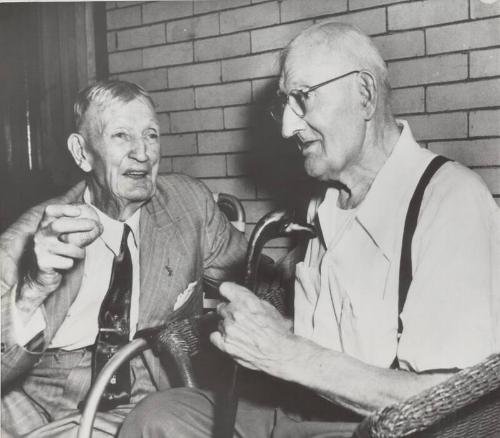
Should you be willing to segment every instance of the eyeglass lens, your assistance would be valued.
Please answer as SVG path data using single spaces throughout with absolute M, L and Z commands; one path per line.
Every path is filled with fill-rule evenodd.
M 306 110 L 306 101 L 307 97 L 310 92 L 326 85 L 355 73 L 359 73 L 361 70 L 353 70 L 333 78 L 315 85 L 307 88 L 307 90 L 293 90 L 287 94 L 278 91 L 277 98 L 273 104 L 270 112 L 273 119 L 281 124 L 285 106 L 288 104 L 295 114 L 301 118 L 305 116 Z
M 273 102 L 270 112 L 273 119 L 277 122 L 281 123 L 285 107 L 288 104 L 294 113 L 300 117 L 304 117 L 306 109 L 305 106 L 305 96 L 303 92 L 298 91 L 294 91 L 289 94 L 279 93 Z

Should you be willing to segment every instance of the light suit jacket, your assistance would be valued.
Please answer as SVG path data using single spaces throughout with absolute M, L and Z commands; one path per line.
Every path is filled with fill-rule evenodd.
M 244 258 L 246 246 L 243 235 L 234 229 L 216 206 L 210 193 L 203 184 L 186 176 L 173 174 L 158 177 L 156 193 L 150 201 L 142 207 L 140 226 L 140 293 L 138 330 L 159 325 L 171 314 L 177 296 L 193 281 L 199 281 L 195 293 L 200 296 L 199 302 L 201 307 L 201 278 L 206 277 L 216 280 L 233 279 Z M 13 384 L 21 383 L 44 353 L 34 352 L 16 344 L 13 338 L 11 311 L 13 290 L 17 289 L 22 273 L 20 267 L 21 258 L 31 243 L 44 209 L 47 204 L 82 202 L 85 183 L 81 182 L 64 195 L 41 204 L 28 211 L 0 237 L 0 278 L 2 321 L 2 386 L 4 391 Z M 76 297 L 81 285 L 84 261 L 78 263 L 64 276 L 60 287 L 45 300 L 44 308 L 47 324 L 44 334 L 44 349 L 48 346 Z M 146 356 L 148 372 L 156 387 L 160 389 L 170 386 L 157 358 L 149 352 Z

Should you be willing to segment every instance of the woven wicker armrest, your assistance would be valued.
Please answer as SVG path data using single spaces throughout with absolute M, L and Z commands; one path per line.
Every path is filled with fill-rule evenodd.
M 166 369 L 170 369 L 170 364 L 174 362 L 181 385 L 189 387 L 199 387 L 192 365 L 192 357 L 198 354 L 202 348 L 203 344 L 208 342 L 208 337 L 210 333 L 217 329 L 217 325 L 220 318 L 214 311 L 203 315 L 192 315 L 173 319 L 161 327 L 157 327 L 140 331 L 136 336 L 146 339 L 156 353 L 158 354 L 163 365 Z
M 500 354 L 493 354 L 481 363 L 461 371 L 445 381 L 414 396 L 401 403 L 383 408 L 365 419 L 360 425 L 353 436 L 357 438 L 391 438 L 411 436 L 415 437 L 496 437 L 500 436 Z

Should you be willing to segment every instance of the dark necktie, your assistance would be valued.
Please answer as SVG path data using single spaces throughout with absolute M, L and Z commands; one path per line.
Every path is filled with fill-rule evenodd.
M 130 306 L 132 286 L 132 262 L 127 240 L 130 230 L 128 225 L 124 223 L 124 230 L 121 242 L 119 255 L 114 258 L 109 289 L 105 296 L 100 309 L 98 318 L 99 330 L 96 340 L 92 368 L 92 381 L 94 382 L 98 374 L 107 362 L 119 348 L 129 342 L 130 324 Z M 127 361 L 117 371 L 111 379 L 102 397 L 99 410 L 104 411 L 111 409 L 119 405 L 129 403 L 131 386 L 130 377 L 130 367 Z

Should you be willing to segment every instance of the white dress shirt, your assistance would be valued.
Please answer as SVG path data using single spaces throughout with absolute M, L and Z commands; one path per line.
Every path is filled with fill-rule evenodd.
M 403 332 L 398 344 L 397 339 L 397 304 L 402 232 L 410 198 L 422 173 L 434 155 L 416 144 L 405 121 L 397 121 L 404 126 L 400 138 L 391 155 L 376 177 L 366 197 L 356 210 L 342 210 L 337 206 L 338 192 L 334 187 L 327 190 L 324 200 L 314 199 L 309 206 L 308 219 L 311 223 L 317 215 L 326 246 L 317 237 L 309 242 L 304 261 L 297 265 L 295 288 L 295 332 L 327 348 L 344 352 L 367 363 L 388 368 L 397 353 L 401 367 L 418 371 L 437 369 L 461 368 L 475 364 L 500 348 L 500 212 L 486 186 L 476 174 L 457 163 L 448 163 L 437 172 L 426 189 L 412 246 L 413 278 L 402 314 Z
M 84 201 L 93 207 L 97 213 L 103 227 L 103 233 L 93 242 L 85 248 L 84 272 L 80 289 L 63 322 L 55 334 L 48 348 L 60 348 L 66 350 L 73 350 L 94 344 L 98 331 L 98 315 L 101 304 L 108 290 L 114 257 L 118 255 L 124 227 L 124 223 L 111 218 L 89 203 L 89 192 L 87 187 L 84 194 Z M 139 294 L 140 290 L 139 250 L 140 208 L 125 222 L 131 229 L 127 242 L 131 256 L 133 273 L 130 316 L 130 339 L 135 334 L 138 320 Z M 14 324 L 17 342 L 23 346 L 38 333 L 45 328 L 46 324 L 41 307 L 34 314 L 29 323 L 22 327 L 19 323 L 19 319 L 14 313 Z

